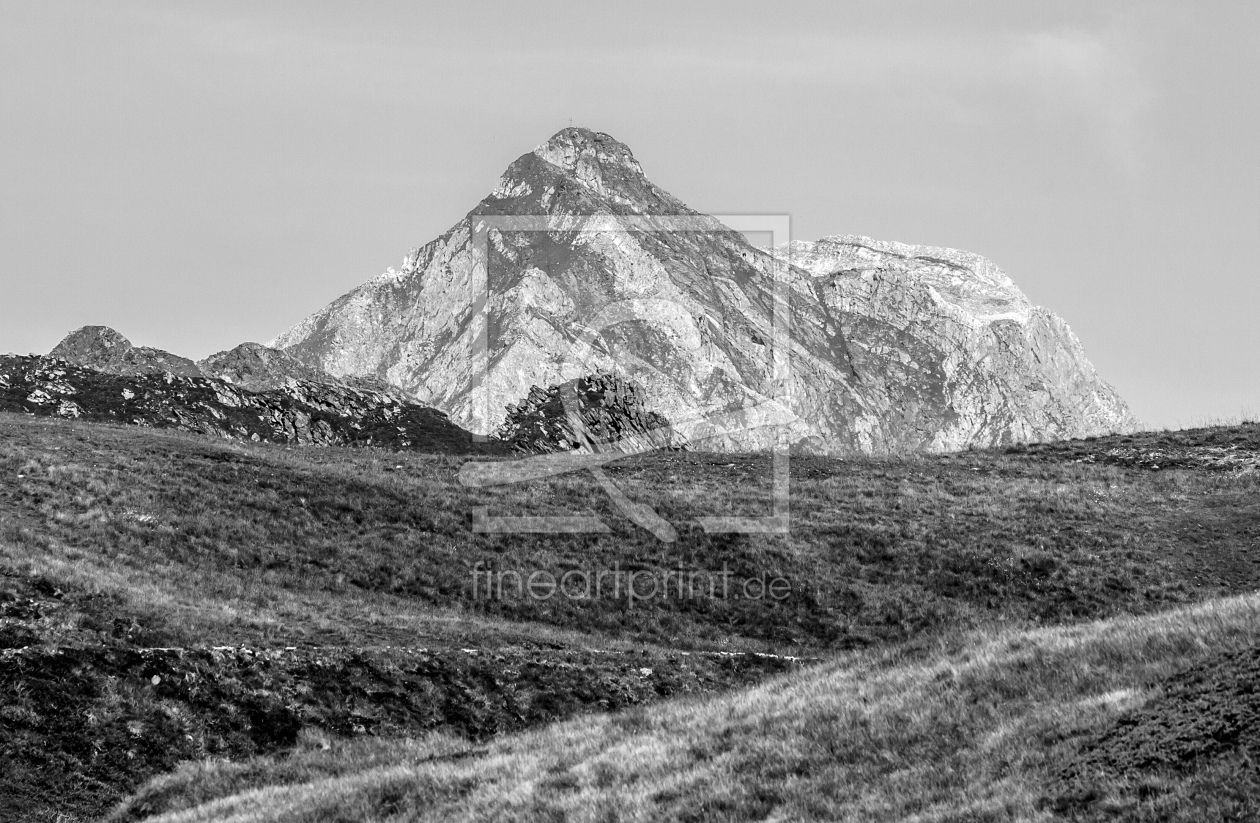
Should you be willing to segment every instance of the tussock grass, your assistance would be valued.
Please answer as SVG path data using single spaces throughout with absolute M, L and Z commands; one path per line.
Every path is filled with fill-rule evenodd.
M 384 762 L 373 761 L 356 747 L 340 753 L 341 768 L 329 767 L 330 753 L 297 754 L 278 769 L 274 785 L 258 786 L 258 766 L 194 765 L 154 782 L 131 803 L 162 796 L 167 812 L 160 821 L 437 820 L 676 820 L 829 819 L 862 821 L 1047 820 L 1053 816 L 1047 790 L 1083 740 L 1124 712 L 1158 695 L 1160 680 L 1221 650 L 1247 648 L 1260 639 L 1260 596 L 1252 594 L 1138 618 L 1122 618 L 1075 626 L 954 636 L 918 661 L 907 661 L 891 650 L 854 653 L 739 693 L 702 701 L 677 701 L 621 714 L 589 717 L 498 740 L 481 751 L 426 741 L 383 744 Z M 1171 819 L 1225 805 L 1220 799 L 1185 797 L 1161 800 Z M 1140 816 L 1140 800 L 1127 808 Z

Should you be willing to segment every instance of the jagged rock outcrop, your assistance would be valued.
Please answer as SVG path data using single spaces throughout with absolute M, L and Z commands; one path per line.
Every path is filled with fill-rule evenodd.
M 282 389 L 253 392 L 220 380 L 163 373 L 119 374 L 88 369 L 59 358 L 13 355 L 0 357 L 0 411 L 165 428 L 245 440 L 302 445 L 372 445 L 386 448 L 459 453 L 502 450 L 496 443 L 480 443 L 437 410 L 402 402 L 388 395 L 326 384 L 294 381 Z
M 643 388 L 611 374 L 596 374 L 546 388 L 533 386 L 522 403 L 508 407 L 505 421 L 495 436 L 517 452 L 538 453 L 573 451 L 589 453 L 616 451 L 627 452 L 685 448 L 685 442 L 673 432 L 668 420 L 662 415 L 648 409 Z
M 201 377 L 202 373 L 193 361 L 159 349 L 133 346 L 128 339 L 113 329 L 105 326 L 85 326 L 69 334 L 50 353 L 51 357 L 59 358 L 89 369 L 119 375 L 133 375 L 170 373 L 182 377 Z
M 487 434 L 503 423 L 503 409 L 524 399 L 535 386 L 559 385 L 592 373 L 615 371 L 643 387 L 654 408 L 697 448 L 758 449 L 786 440 L 803 450 L 839 453 L 958 448 L 1087 435 L 1130 427 L 1135 422 L 1121 399 L 1095 373 L 1064 321 L 1034 306 L 990 262 L 965 253 L 839 238 L 777 250 L 755 249 L 742 235 L 698 214 L 648 181 L 628 148 L 607 135 L 570 127 L 511 164 L 492 193 L 443 236 L 408 254 L 402 267 L 372 279 L 268 344 L 333 375 L 377 378 L 447 413 L 462 426 Z M 475 242 L 489 217 L 542 215 L 545 231 L 491 228 L 484 247 Z M 776 277 L 790 292 L 790 338 L 776 351 L 774 328 Z M 685 216 L 704 228 L 698 231 L 623 230 L 653 215 Z

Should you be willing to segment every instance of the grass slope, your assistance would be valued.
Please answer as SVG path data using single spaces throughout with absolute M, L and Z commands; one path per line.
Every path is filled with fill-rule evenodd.
M 649 504 L 679 527 L 679 542 L 664 543 L 625 520 L 583 472 L 517 486 L 473 490 L 455 482 L 464 458 L 352 449 L 304 449 L 226 444 L 173 433 L 36 420 L 0 415 L 0 556 L 11 570 L 120 597 L 148 644 L 399 645 L 448 641 L 465 644 L 577 630 L 676 648 L 813 652 L 902 640 L 948 625 L 975 625 L 992 619 L 1058 621 L 1140 612 L 1256 587 L 1260 574 L 1253 550 L 1260 527 L 1260 474 L 1204 468 L 1158 470 L 1080 460 L 1105 452 L 1104 443 L 1019 451 L 865 460 L 793 459 L 790 536 L 706 534 L 693 523 L 696 516 L 759 512 L 768 507 L 769 461 L 758 456 L 663 454 L 624 460 L 606 470 L 634 501 Z M 731 571 L 730 597 L 660 598 L 630 604 L 626 597 L 531 599 L 507 587 L 501 601 L 473 595 L 471 571 L 477 561 L 508 571 L 629 570 Z M 495 514 L 597 512 L 614 527 L 607 535 L 473 534 L 470 511 L 480 504 Z M 739 597 L 747 580 L 764 575 L 789 579 L 791 595 L 780 603 Z M 1260 442 L 1260 425 L 1238 434 Z
M 680 540 L 664 544 L 624 519 L 586 474 L 569 475 L 518 486 L 471 490 L 455 482 L 463 457 L 348 448 L 308 449 L 226 443 L 178 433 L 0 415 L 0 648 L 11 649 L 0 658 L 0 744 L 13 818 L 90 817 L 150 776 L 188 758 L 251 756 L 284 750 L 302 735 L 451 735 L 477 739 L 581 713 L 730 688 L 792 667 L 773 658 L 723 656 L 730 651 L 815 656 L 865 649 L 923 656 L 959 632 L 1073 623 L 1124 614 L 1143 614 L 1258 587 L 1260 425 L 1242 426 L 936 456 L 850 460 L 793 458 L 791 536 L 707 535 L 691 522 L 697 515 L 758 514 L 768 507 L 769 461 L 762 456 L 662 454 L 623 460 L 605 469 L 633 500 L 649 504 L 678 527 Z M 738 597 L 551 599 L 473 596 L 471 569 L 478 562 L 501 571 L 635 569 L 731 570 L 733 591 L 763 574 L 791 581 L 791 596 L 777 603 Z M 481 504 L 496 514 L 597 513 L 613 527 L 608 535 L 501 535 L 472 533 L 470 511 Z M 322 686 L 311 687 L 311 659 L 336 660 Z M 206 662 L 211 646 L 246 647 L 214 662 Z M 437 690 L 411 701 L 423 682 Z M 493 652 L 469 660 L 464 648 Z
M 1207 821 L 1255 819 L 1260 812 L 1260 775 L 1242 740 L 1219 742 L 1176 775 L 1158 761 L 1119 774 L 1087 769 L 1087 791 L 1066 786 L 1062 776 L 1104 729 L 1141 722 L 1143 706 L 1159 706 L 1165 681 L 1179 671 L 1209 662 L 1223 648 L 1250 660 L 1260 638 L 1260 596 L 1250 595 L 1161 614 L 1064 627 L 953 636 L 920 659 L 908 661 L 895 651 L 852 653 L 743 692 L 702 701 L 682 700 L 617 715 L 587 717 L 476 746 L 445 739 L 365 744 L 295 755 L 283 762 L 193 763 L 150 784 L 113 817 L 131 820 L 139 809 L 165 813 L 152 821 L 247 823 L 282 820 L 655 820 L 710 821 L 773 819 L 963 821 L 1078 819 Z M 1260 697 L 1250 688 L 1244 697 L 1202 719 L 1199 743 L 1213 743 L 1211 724 L 1244 710 L 1254 716 Z
M 152 649 L 110 645 L 0 650 L 0 776 L 0 819 L 97 819 L 144 780 L 187 761 L 235 759 L 287 751 L 301 740 L 367 737 L 408 737 L 434 731 L 475 741 L 595 710 L 618 710 L 676 695 L 694 695 L 722 690 L 796 667 L 792 661 L 752 656 L 681 656 L 647 651 L 607 653 L 576 649 L 433 650 L 429 649 L 268 649 L 232 648 Z

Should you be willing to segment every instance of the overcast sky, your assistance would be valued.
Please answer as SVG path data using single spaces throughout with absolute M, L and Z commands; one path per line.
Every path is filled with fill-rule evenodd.
M 266 341 L 447 229 L 488 193 L 507 164 L 569 123 L 607 132 L 630 146 L 653 181 L 702 212 L 789 212 L 797 240 L 843 233 L 967 249 L 992 258 L 1030 297 L 1068 320 L 1097 367 L 1146 422 L 1163 428 L 1260 412 L 1260 284 L 1255 267 L 1260 210 L 1260 3 L 1058 2 L 577 3 L 73 2 L 0 0 L 0 351 L 46 352 L 68 331 L 86 324 L 112 325 L 135 342 L 198 358 L 247 340 Z

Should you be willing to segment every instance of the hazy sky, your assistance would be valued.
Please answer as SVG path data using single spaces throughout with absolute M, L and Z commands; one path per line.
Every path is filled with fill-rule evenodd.
M 1260 411 L 1260 284 L 1255 271 L 1260 210 L 1260 3 L 952 2 L 567 3 L 73 2 L 0 0 L 0 351 L 47 352 L 67 331 L 85 324 L 112 325 L 135 342 L 198 358 L 246 340 L 265 341 L 446 230 L 488 193 L 507 164 L 571 122 L 609 133 L 630 146 L 653 181 L 703 212 L 789 212 L 797 240 L 842 233 L 967 249 L 991 257 L 1030 297 L 1068 319 L 1096 366 L 1146 422 L 1163 427 Z

